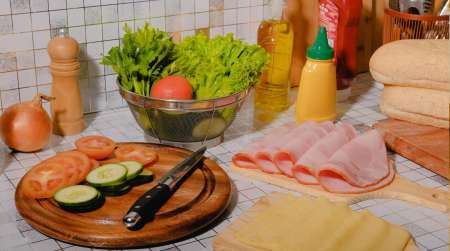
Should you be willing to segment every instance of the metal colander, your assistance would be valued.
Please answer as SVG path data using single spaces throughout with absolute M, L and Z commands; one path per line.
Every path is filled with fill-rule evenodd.
M 126 100 L 131 111 L 135 119 L 139 125 L 148 135 L 156 138 L 161 142 L 165 141 L 178 142 L 202 142 L 222 136 L 224 132 L 231 124 L 235 118 L 249 92 L 249 88 L 241 92 L 226 97 L 204 100 L 171 100 L 159 99 L 140 95 L 126 90 L 118 83 L 121 96 Z

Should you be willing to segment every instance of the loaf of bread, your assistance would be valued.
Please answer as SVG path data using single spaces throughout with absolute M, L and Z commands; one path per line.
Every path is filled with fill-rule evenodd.
M 426 88 L 440 90 L 449 90 L 449 66 L 450 68 L 449 59 L 449 40 L 399 40 L 384 45 L 374 52 L 369 62 L 370 71 L 374 79 L 382 83 L 399 86 L 406 86 L 422 88 Z
M 404 87 L 385 85 L 380 102 L 380 108 L 382 112 L 390 117 L 415 123 L 444 128 L 449 128 L 449 92 L 447 91 L 428 89 L 424 88 Z

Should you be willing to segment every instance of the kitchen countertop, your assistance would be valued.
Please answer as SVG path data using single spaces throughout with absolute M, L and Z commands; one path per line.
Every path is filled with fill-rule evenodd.
M 41 160 L 51 156 L 56 152 L 71 149 L 75 140 L 84 135 L 101 134 L 110 137 L 116 141 L 155 141 L 145 136 L 134 120 L 127 107 L 99 113 L 86 115 L 88 127 L 82 134 L 68 137 L 52 136 L 50 146 L 41 152 L 28 154 L 20 153 L 11 154 L 6 146 L 0 144 L 0 250 L 93 250 L 85 247 L 74 246 L 46 237 L 30 227 L 16 211 L 14 200 L 15 187 L 24 173 Z M 223 143 L 208 150 L 207 156 L 217 161 L 228 173 L 233 180 L 239 193 L 237 205 L 228 217 L 208 231 L 198 236 L 169 245 L 142 249 L 138 250 L 198 251 L 205 250 L 212 250 L 212 241 L 215 235 L 234 220 L 242 212 L 249 208 L 261 197 L 273 191 L 290 191 L 262 182 L 252 180 L 233 173 L 230 169 L 232 155 L 253 139 L 262 135 L 270 128 L 294 120 L 294 110 L 293 106 L 265 128 L 257 130 L 253 129 L 253 115 L 251 99 L 247 101 L 233 124 L 226 132 Z M 390 222 L 401 225 L 410 231 L 421 250 L 448 251 L 449 242 L 448 215 L 440 212 L 397 200 L 383 199 L 372 199 L 352 205 L 355 210 L 366 208 L 376 215 Z M 369 74 L 360 74 L 354 81 L 352 95 L 349 102 L 340 105 L 338 109 L 344 113 L 340 120 L 362 127 L 371 125 L 376 121 L 386 117 L 379 112 L 377 102 L 383 86 L 373 81 Z M 396 163 L 398 174 L 424 186 L 448 190 L 448 184 L 447 180 L 398 155 L 391 153 Z

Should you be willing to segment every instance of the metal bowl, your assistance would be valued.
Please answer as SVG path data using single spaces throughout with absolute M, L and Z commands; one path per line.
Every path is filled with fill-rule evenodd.
M 161 142 L 165 141 L 178 142 L 204 142 L 222 136 L 225 130 L 231 125 L 247 96 L 250 88 L 235 94 L 226 97 L 203 100 L 171 100 L 154 98 L 140 95 L 123 89 L 118 82 L 119 90 L 122 97 L 126 100 L 131 111 L 135 119 L 139 125 L 148 135 L 156 138 Z

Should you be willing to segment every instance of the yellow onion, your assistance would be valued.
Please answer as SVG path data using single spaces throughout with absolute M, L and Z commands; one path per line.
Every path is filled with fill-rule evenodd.
M 52 131 L 52 124 L 49 116 L 42 106 L 42 100 L 49 101 L 54 98 L 41 94 L 37 94 L 33 99 L 33 100 L 13 105 L 4 110 L 4 111 L 0 118 L 0 133 L 2 139 L 6 145 L 15 150 L 23 152 L 31 152 L 39 150 L 47 145 Z

